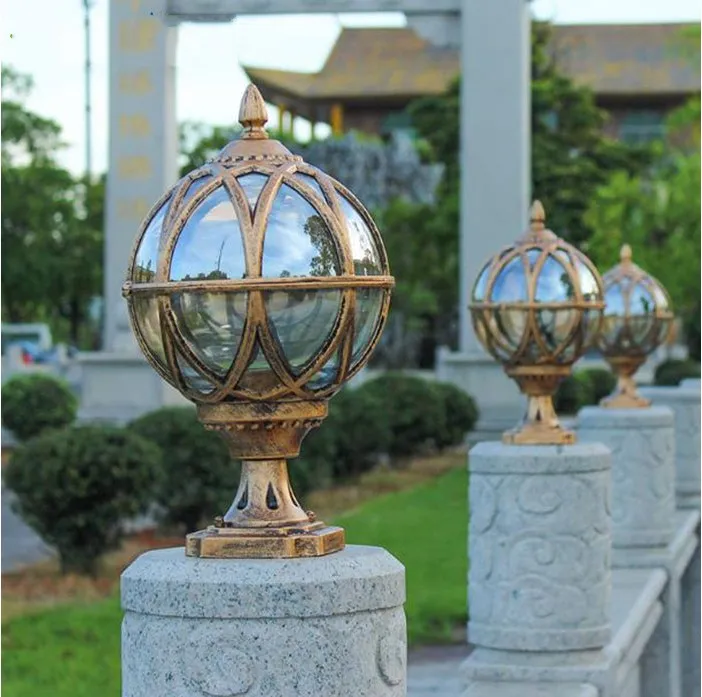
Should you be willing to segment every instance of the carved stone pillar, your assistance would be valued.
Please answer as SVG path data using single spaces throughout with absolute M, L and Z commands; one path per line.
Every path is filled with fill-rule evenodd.
M 403 697 L 406 693 L 406 644 L 404 567 L 386 551 L 374 547 L 348 546 L 342 551 L 323 557 L 303 559 L 201 559 L 186 557 L 182 548 L 153 551 L 140 556 L 123 574 L 121 589 L 125 614 L 122 630 L 122 697 L 202 697 L 206 695 L 261 697 L 340 697 Z
M 468 638 L 477 648 L 463 666 L 470 681 L 475 679 L 490 661 L 490 654 L 499 651 L 501 664 L 524 665 L 535 657 L 554 656 L 556 666 L 568 660 L 564 653 L 602 648 L 610 638 L 609 606 L 611 585 L 610 564 L 611 541 L 609 503 L 610 495 L 610 454 L 605 446 L 598 444 L 579 444 L 567 446 L 511 446 L 498 443 L 480 443 L 470 451 L 469 617 Z M 553 695 L 561 694 L 555 684 Z
M 639 389 L 640 394 L 652 400 L 654 405 L 668 406 L 673 410 L 675 421 L 676 482 L 676 499 L 678 508 L 700 508 L 700 392 L 699 381 L 696 385 L 694 380 L 687 380 L 679 387 L 648 387 Z
M 618 409 L 595 407 L 586 407 L 578 413 L 578 437 L 583 442 L 603 442 L 612 452 L 612 506 L 613 542 L 615 562 L 618 548 L 645 547 L 666 547 L 673 533 L 675 502 L 674 486 L 675 476 L 673 412 L 667 407 L 653 407 L 638 409 Z

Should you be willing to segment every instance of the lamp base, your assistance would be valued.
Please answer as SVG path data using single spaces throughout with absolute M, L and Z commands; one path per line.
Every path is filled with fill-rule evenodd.
M 239 528 L 210 526 L 206 529 L 186 535 L 186 556 L 204 558 L 283 558 L 318 557 L 342 550 L 345 545 L 345 536 L 343 528 L 326 525 L 322 522 L 311 522 L 298 525 L 273 528 Z
M 559 424 L 554 426 L 545 424 L 533 423 L 528 423 L 523 426 L 503 433 L 502 438 L 502 443 L 510 445 L 570 445 L 576 443 L 576 436 L 575 432 L 564 428 Z

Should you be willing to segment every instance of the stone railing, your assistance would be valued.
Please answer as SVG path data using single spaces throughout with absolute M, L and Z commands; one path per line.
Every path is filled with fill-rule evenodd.
M 468 639 L 476 647 L 461 669 L 466 682 L 465 697 L 698 697 L 700 693 L 700 549 L 699 545 L 700 381 L 687 381 L 677 388 L 649 388 L 653 407 L 635 410 L 584 408 L 577 417 L 578 443 L 570 446 L 509 446 L 498 443 L 480 443 L 470 452 L 470 559 Z

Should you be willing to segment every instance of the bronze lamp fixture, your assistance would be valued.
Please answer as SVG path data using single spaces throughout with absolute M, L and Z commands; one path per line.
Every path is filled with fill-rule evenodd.
M 575 442 L 575 434 L 561 426 L 553 406 L 552 397 L 563 379 L 570 373 L 573 364 L 593 342 L 599 329 L 604 305 L 602 281 L 596 268 L 586 256 L 545 227 L 545 213 L 540 201 L 535 201 L 531 210 L 531 224 L 526 233 L 513 244 L 501 250 L 483 266 L 473 288 L 470 308 L 474 330 L 486 350 L 503 365 L 507 375 L 515 380 L 528 399 L 526 417 L 517 428 L 503 434 L 503 442 L 510 444 L 566 444 Z
M 633 376 L 649 355 L 668 340 L 673 330 L 674 316 L 670 308 L 671 302 L 667 292 L 660 282 L 633 263 L 631 246 L 626 244 L 621 247 L 620 262 L 603 275 L 605 306 L 603 323 L 597 339 L 598 348 L 618 378 L 614 393 L 601 401 L 602 406 L 612 408 L 642 408 L 650 405 L 651 401 L 638 394 Z
M 228 144 L 213 160 L 187 174 L 154 205 L 139 230 L 122 291 L 128 303 L 131 324 L 142 352 L 161 377 L 196 404 L 198 416 L 205 428 L 218 432 L 227 442 L 231 457 L 242 460 L 242 478 L 230 509 L 206 529 L 186 536 L 186 555 L 204 557 L 290 557 L 323 555 L 344 548 L 344 530 L 327 526 L 301 507 L 289 482 L 286 459 L 298 456 L 302 439 L 326 417 L 328 400 L 365 364 L 383 332 L 393 283 L 382 239 L 368 212 L 347 188 L 267 136 L 264 126 L 267 120 L 265 104 L 256 86 L 247 86 L 238 117 L 244 130 L 240 138 Z

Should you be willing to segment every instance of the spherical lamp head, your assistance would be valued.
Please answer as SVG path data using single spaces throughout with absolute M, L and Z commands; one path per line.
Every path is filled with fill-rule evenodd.
M 674 330 L 674 317 L 669 296 L 662 284 L 632 261 L 632 248 L 626 243 L 621 249 L 619 263 L 603 275 L 605 307 L 602 326 L 597 338 L 597 346 L 618 378 L 614 393 L 601 401 L 602 406 L 613 408 L 644 408 L 650 405 L 650 401 L 637 392 L 634 375 L 649 355 L 668 340 Z
M 514 430 L 503 434 L 503 441 L 512 444 L 561 444 L 574 442 L 575 435 L 562 427 L 553 408 L 552 397 L 561 381 L 570 373 L 573 364 L 593 342 L 599 328 L 603 305 L 602 282 L 596 268 L 584 254 L 545 227 L 545 211 L 539 201 L 534 201 L 529 229 L 513 244 L 503 249 L 485 263 L 473 287 L 470 308 L 475 333 L 487 351 L 504 366 L 506 373 L 515 380 L 528 399 L 527 412 L 523 422 Z

